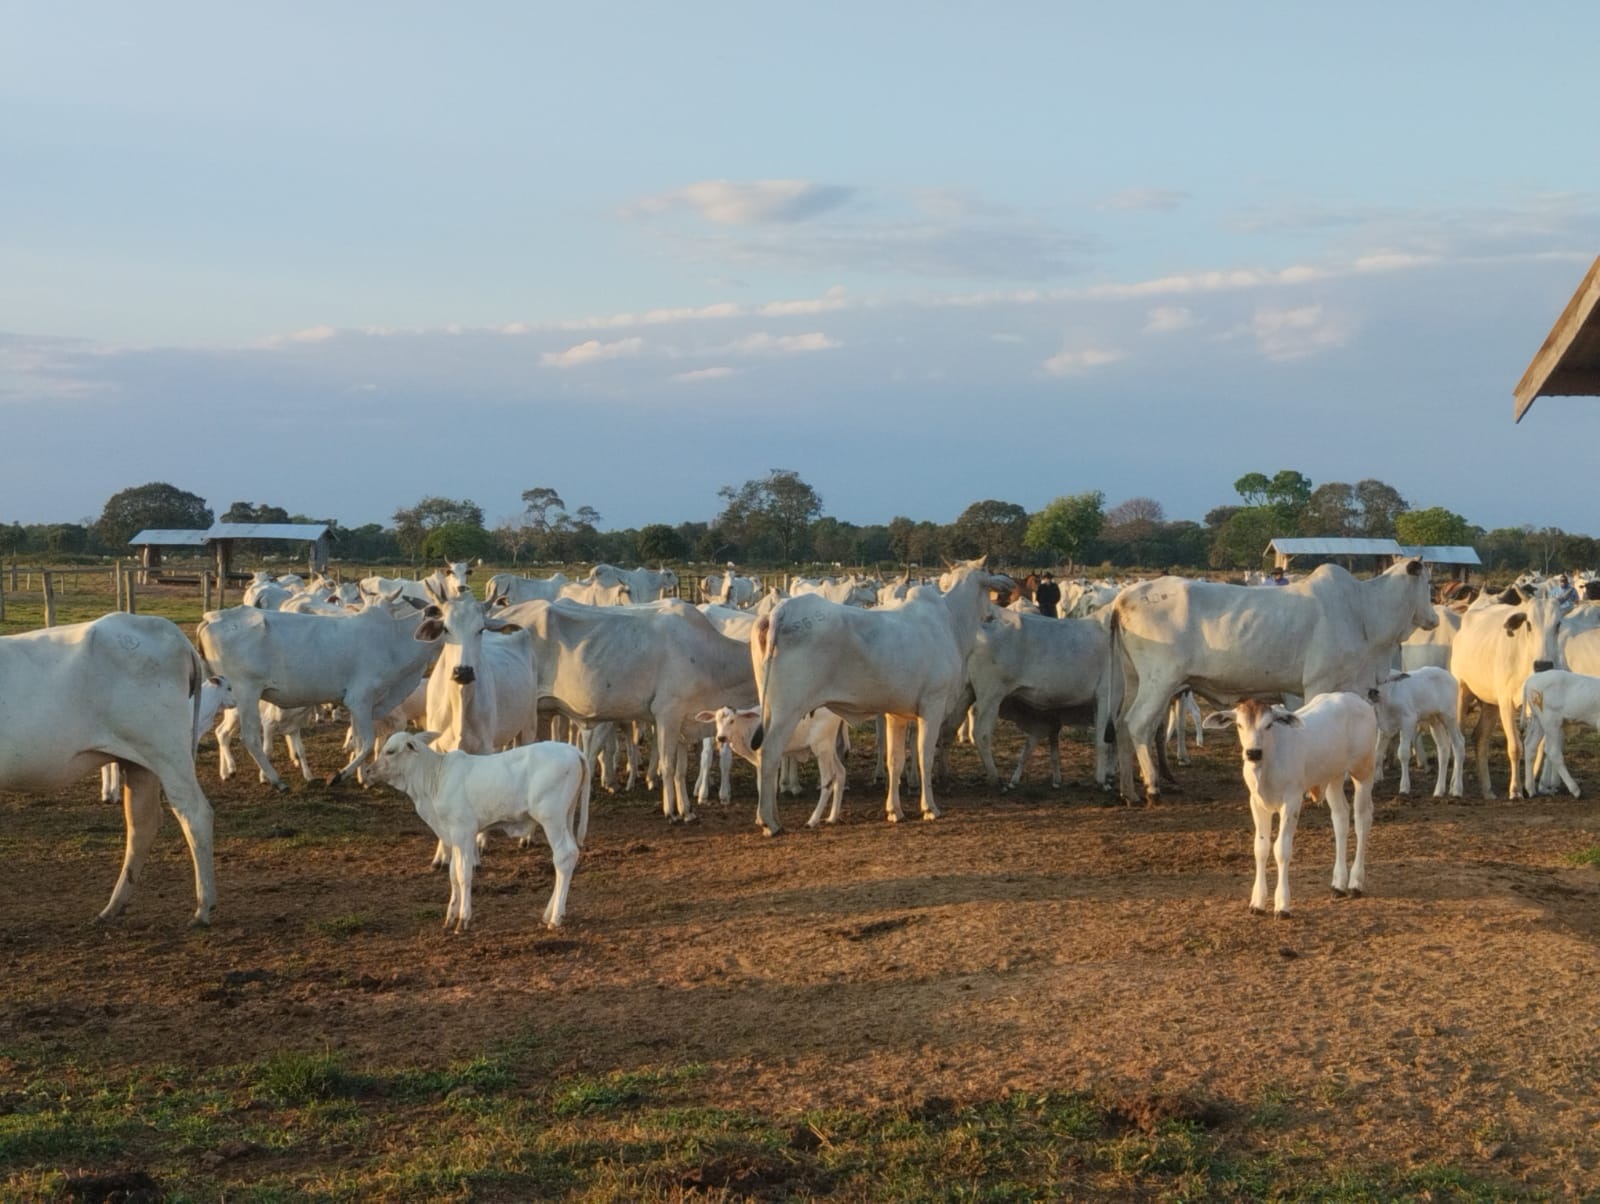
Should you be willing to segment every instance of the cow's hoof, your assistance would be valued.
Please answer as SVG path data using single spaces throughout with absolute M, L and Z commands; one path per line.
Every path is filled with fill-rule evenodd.
M 1275 913 L 1277 919 L 1282 920 L 1287 920 L 1292 918 L 1292 913 L 1287 910 L 1280 910 Z
M 763 826 L 762 830 L 764 836 L 771 838 L 776 837 L 782 834 L 784 830 L 780 827 L 772 827 L 770 828 Z
M 1363 890 L 1356 888 L 1352 888 L 1349 892 L 1349 897 L 1353 899 L 1358 899 L 1363 897 Z
M 1249 908 L 1251 915 L 1264 916 L 1268 914 L 1266 909 L 1252 905 Z
M 1331 897 L 1338 899 L 1348 898 L 1350 893 L 1343 889 L 1336 887 L 1331 887 Z

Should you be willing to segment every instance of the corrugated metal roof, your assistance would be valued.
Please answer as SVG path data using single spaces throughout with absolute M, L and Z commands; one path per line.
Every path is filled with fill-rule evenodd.
M 1518 423 L 1537 397 L 1561 395 L 1600 395 L 1600 318 L 1596 312 L 1600 297 L 1600 257 L 1597 257 L 1548 335 L 1514 390 L 1514 420 Z
M 1402 552 L 1397 542 L 1391 539 L 1351 538 L 1297 538 L 1276 538 L 1269 543 L 1267 550 L 1282 555 L 1371 556 L 1400 556 Z
M 129 545 L 192 546 L 203 546 L 207 541 L 209 533 L 205 530 L 159 529 L 147 529 L 140 532 L 129 540 Z
M 128 541 L 130 545 L 201 546 L 218 539 L 257 539 L 308 542 L 319 539 L 329 532 L 328 524 L 216 523 L 208 530 L 174 530 L 150 529 L 140 532 Z
M 213 525 L 207 533 L 208 539 L 234 538 L 239 539 L 272 539 L 310 541 L 321 537 L 329 531 L 328 524 L 258 523 L 219 523 Z
M 1416 557 L 1430 563 L 1473 566 L 1481 565 L 1481 561 L 1475 549 L 1467 546 L 1452 546 L 1433 545 L 1429 546 L 1402 546 L 1401 553 L 1408 557 Z

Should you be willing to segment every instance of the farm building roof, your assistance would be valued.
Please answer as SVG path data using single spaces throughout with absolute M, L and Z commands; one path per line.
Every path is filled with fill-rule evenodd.
M 1452 546 L 1433 545 L 1429 546 L 1402 546 L 1401 553 L 1406 556 L 1419 558 L 1429 563 L 1474 566 L 1481 565 L 1481 561 L 1475 549 L 1465 546 Z
M 158 529 L 148 529 L 139 532 L 128 541 L 130 545 L 195 546 L 202 546 L 207 542 L 208 532 L 204 530 Z
M 1596 312 L 1600 305 L 1600 257 L 1597 257 L 1514 390 L 1514 420 L 1518 423 L 1538 396 L 1600 395 L 1600 318 Z
M 1277 538 L 1269 543 L 1267 550 L 1286 557 L 1301 555 L 1319 556 L 1401 556 L 1403 551 L 1393 539 L 1349 538 Z
M 208 530 L 170 530 L 152 529 L 141 531 L 128 541 L 130 545 L 201 546 L 217 540 L 233 539 L 284 540 L 303 542 L 315 541 L 330 532 L 328 524 L 234 523 L 216 523 Z

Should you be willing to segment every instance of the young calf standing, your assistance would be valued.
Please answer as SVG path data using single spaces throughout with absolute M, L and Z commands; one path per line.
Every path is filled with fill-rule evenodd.
M 536 743 L 489 755 L 435 752 L 429 745 L 435 733 L 400 733 L 390 736 L 370 770 L 373 780 L 390 784 L 410 796 L 419 815 L 449 851 L 451 891 L 444 927 L 464 931 L 472 920 L 471 887 L 478 835 L 493 828 L 518 837 L 530 837 L 535 826 L 542 828 L 552 849 L 556 885 L 541 918 L 548 927 L 558 927 L 564 918 L 569 885 L 580 852 L 574 831 L 575 817 L 588 809 L 590 784 L 583 753 L 569 745 L 551 742 Z
M 1294 834 L 1304 793 L 1322 794 L 1328 804 L 1336 843 L 1332 885 L 1334 896 L 1361 895 L 1364 885 L 1365 840 L 1372 820 L 1377 734 L 1377 722 L 1372 706 L 1358 694 L 1338 692 L 1318 695 L 1295 712 L 1251 698 L 1206 718 L 1207 727 L 1236 726 L 1243 751 L 1243 776 L 1249 791 L 1254 827 L 1255 875 L 1250 911 L 1265 915 L 1268 899 L 1266 872 L 1268 849 L 1272 848 L 1277 871 L 1275 906 L 1279 919 L 1291 916 L 1289 872 Z M 1350 807 L 1343 788 L 1346 775 L 1355 778 L 1356 853 L 1352 864 L 1345 866 Z M 1272 816 L 1279 816 L 1277 843 L 1272 840 Z
M 1448 774 L 1451 797 L 1463 796 L 1465 741 L 1457 719 L 1458 681 L 1446 670 L 1432 665 L 1394 676 L 1367 692 L 1376 713 L 1379 732 L 1385 744 L 1392 735 L 1399 734 L 1400 795 L 1411 794 L 1410 772 L 1411 752 L 1419 727 L 1426 725 L 1432 732 L 1438 760 L 1438 775 L 1433 797 L 1445 797 Z M 1383 755 L 1380 749 L 1377 769 L 1381 775 Z

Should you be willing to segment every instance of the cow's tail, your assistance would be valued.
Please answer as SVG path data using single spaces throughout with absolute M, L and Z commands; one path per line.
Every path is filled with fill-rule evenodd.
M 1114 604 L 1110 609 L 1108 621 L 1109 650 L 1107 661 L 1107 679 L 1106 686 L 1108 691 L 1107 718 L 1101 742 L 1108 744 L 1116 744 L 1116 719 L 1126 693 L 1125 681 L 1121 666 L 1120 627 L 1118 612 Z M 1116 689 L 1119 683 L 1123 685 L 1123 690 Z
M 189 697 L 191 708 L 191 749 L 197 749 L 203 732 L 202 725 L 205 719 L 202 713 L 202 685 L 209 675 L 209 670 L 203 656 L 191 645 L 189 649 Z
M 761 747 L 771 716 L 771 708 L 769 687 L 770 674 L 777 650 L 778 627 L 775 610 L 758 619 L 751 635 L 751 652 L 761 711 L 760 719 L 751 736 L 750 743 L 752 751 L 758 751 Z

